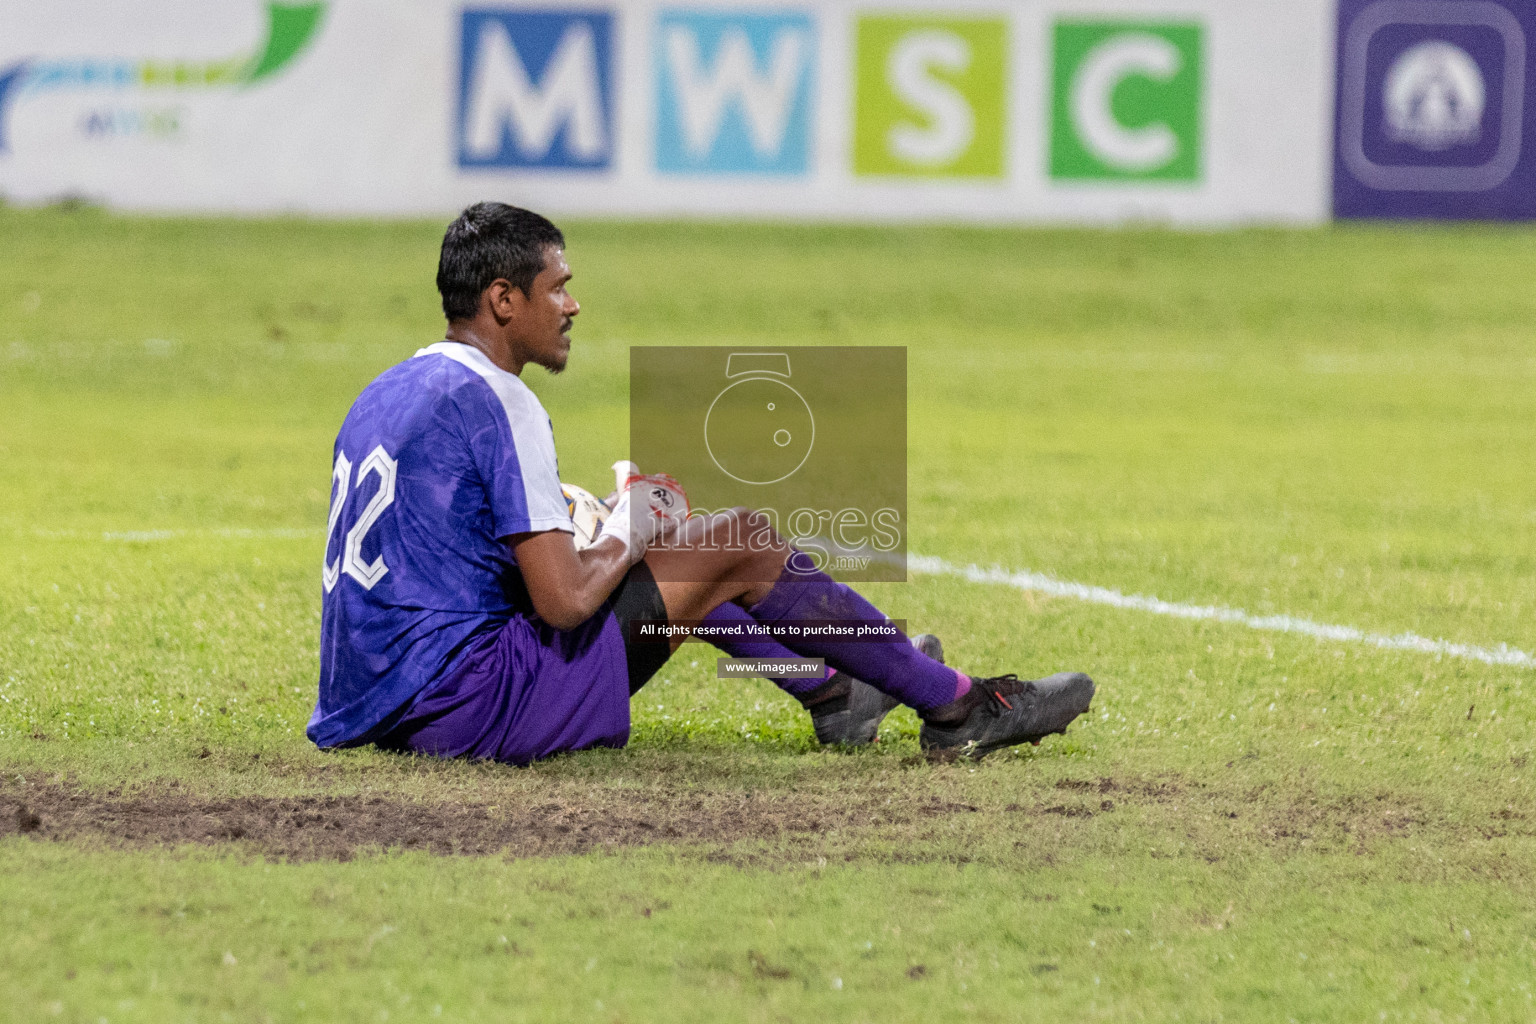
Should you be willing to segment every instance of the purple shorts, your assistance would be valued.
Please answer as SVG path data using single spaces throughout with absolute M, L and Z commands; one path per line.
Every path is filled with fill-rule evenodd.
M 589 620 L 572 630 L 558 631 L 543 623 L 518 616 L 476 641 L 441 680 L 419 694 L 389 731 L 375 741 L 381 747 L 445 757 L 464 757 L 525 764 L 562 752 L 595 747 L 622 747 L 627 743 L 630 728 L 628 672 L 620 622 L 607 605 Z

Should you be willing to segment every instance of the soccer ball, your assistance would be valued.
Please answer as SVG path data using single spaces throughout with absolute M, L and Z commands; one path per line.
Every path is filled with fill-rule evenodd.
M 562 483 L 562 489 L 575 530 L 574 540 L 577 551 L 590 547 L 595 542 L 611 512 L 608 506 L 588 491 L 574 484 Z

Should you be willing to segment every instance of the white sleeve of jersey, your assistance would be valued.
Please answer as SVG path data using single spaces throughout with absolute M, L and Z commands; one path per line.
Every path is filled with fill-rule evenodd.
M 455 342 L 442 342 L 429 348 L 458 362 L 479 374 L 496 396 L 505 414 L 515 448 L 522 487 L 525 492 L 530 531 L 560 530 L 575 532 L 560 482 L 551 420 L 536 395 L 516 376 L 496 366 L 476 348 Z

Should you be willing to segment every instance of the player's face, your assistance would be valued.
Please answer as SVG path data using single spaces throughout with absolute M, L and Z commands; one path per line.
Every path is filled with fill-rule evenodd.
M 566 288 L 572 274 L 562 249 L 551 246 L 546 251 L 544 268 L 533 281 L 520 332 L 525 360 L 557 373 L 565 367 L 569 356 L 570 344 L 569 332 L 574 318 L 580 311 L 579 305 Z

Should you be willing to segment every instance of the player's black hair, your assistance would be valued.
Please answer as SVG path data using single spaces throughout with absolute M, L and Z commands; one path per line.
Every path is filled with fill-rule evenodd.
M 534 279 L 544 268 L 547 247 L 564 247 L 564 236 L 552 222 L 537 213 L 499 202 L 480 202 L 469 207 L 445 230 L 436 282 L 448 321 L 472 319 L 478 311 L 480 296 L 496 279 L 505 279 L 529 296 Z

